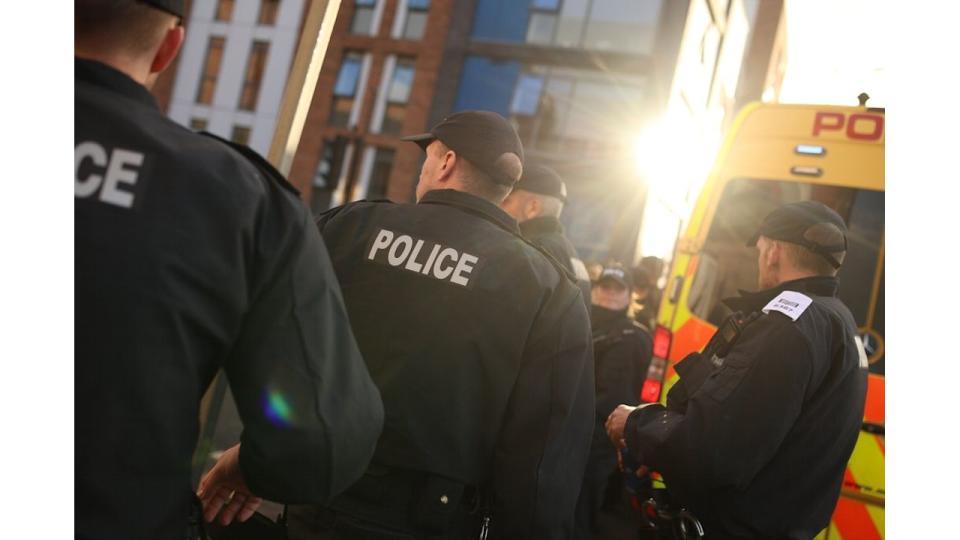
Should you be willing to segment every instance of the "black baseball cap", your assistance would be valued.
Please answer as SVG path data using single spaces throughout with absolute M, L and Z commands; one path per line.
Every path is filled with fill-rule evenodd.
M 523 148 L 519 137 L 511 124 L 499 114 L 490 111 L 468 110 L 452 114 L 436 125 L 427 133 L 403 137 L 402 140 L 414 142 L 424 149 L 435 140 L 439 140 L 490 176 L 496 183 L 508 186 L 514 185 L 523 173 Z
M 180 17 L 184 17 L 184 0 L 138 0 L 147 4 L 176 16 Z
M 599 277 L 596 282 L 598 284 L 605 282 L 603 281 L 611 280 L 615 281 L 627 288 L 632 288 L 632 280 L 628 270 L 618 263 L 614 263 L 604 267 Z
M 524 168 L 523 174 L 518 182 L 514 187 L 515 190 L 523 190 L 556 198 L 566 203 L 567 193 L 566 187 L 559 174 L 549 167 L 539 164 L 533 164 Z
M 846 224 L 839 214 L 820 202 L 808 200 L 786 204 L 774 210 L 767 215 L 756 232 L 746 244 L 750 247 L 755 246 L 760 236 L 800 245 L 823 257 L 836 269 L 840 268 L 847 250 Z

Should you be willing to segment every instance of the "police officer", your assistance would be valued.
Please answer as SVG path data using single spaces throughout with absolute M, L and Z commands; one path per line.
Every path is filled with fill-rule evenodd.
M 163 116 L 147 88 L 174 58 L 184 38 L 182 1 L 76 0 L 75 5 L 75 467 L 76 538 L 116 539 L 195 538 L 200 511 L 191 484 L 191 457 L 197 440 L 200 399 L 220 366 L 225 368 L 244 426 L 240 445 L 227 451 L 205 485 L 209 517 L 224 505 L 229 492 L 237 491 L 222 514 L 223 521 L 249 518 L 263 496 L 278 501 L 321 501 L 351 484 L 366 467 L 382 424 L 382 404 L 359 354 L 325 248 L 296 192 L 264 162 L 257 166 L 219 140 L 190 132 Z
M 420 145 L 426 153 L 416 191 L 417 204 L 393 204 L 387 201 L 359 201 L 328 211 L 317 221 L 329 249 L 363 357 L 384 398 L 386 422 L 371 465 L 363 479 L 327 506 L 289 508 L 289 538 L 481 538 L 567 538 L 572 533 L 573 515 L 593 427 L 594 407 L 592 351 L 587 314 L 578 288 L 556 262 L 522 239 L 516 222 L 498 206 L 521 174 L 523 149 L 515 131 L 505 119 L 493 112 L 464 111 L 450 115 L 426 134 L 405 138 Z
M 539 163 L 524 166 L 523 176 L 500 206 L 517 221 L 523 236 L 547 252 L 558 261 L 574 276 L 588 306 L 591 298 L 591 280 L 586 268 L 573 245 L 565 235 L 559 219 L 567 200 L 567 192 L 566 187 L 560 176 L 552 169 Z
M 607 437 L 604 423 L 613 410 L 621 403 L 636 405 L 652 357 L 652 341 L 646 330 L 628 315 L 628 308 L 631 301 L 632 282 L 630 273 L 620 264 L 613 263 L 604 268 L 593 287 L 591 319 L 595 362 L 596 415 L 590 455 L 577 506 L 577 539 L 590 539 L 597 533 L 603 506 L 612 510 L 606 517 L 604 527 L 616 526 L 619 495 L 623 486 L 617 467 L 617 450 Z
M 862 421 L 867 377 L 867 361 L 850 311 L 837 297 L 837 273 L 846 253 L 846 228 L 841 216 L 819 202 L 805 201 L 785 205 L 768 214 L 750 244 L 759 247 L 759 285 L 763 290 L 725 301 L 736 312 L 722 325 L 703 353 L 692 354 L 676 366 L 681 378 L 668 395 L 668 406 L 618 407 L 606 422 L 610 439 L 625 445 L 632 459 L 662 473 L 669 491 L 699 519 L 708 539 L 761 538 L 810 539 L 827 525 L 839 494 L 845 467 L 854 447 Z

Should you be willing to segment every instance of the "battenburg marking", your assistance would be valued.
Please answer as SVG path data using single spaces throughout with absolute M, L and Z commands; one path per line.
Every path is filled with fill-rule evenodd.
M 418 239 L 406 234 L 398 234 L 386 229 L 380 229 L 371 245 L 368 255 L 369 260 L 459 285 L 468 286 L 471 274 L 479 260 L 477 256 L 435 243 Z

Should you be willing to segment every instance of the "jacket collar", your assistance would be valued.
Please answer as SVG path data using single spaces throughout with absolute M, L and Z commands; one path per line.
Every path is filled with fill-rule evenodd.
M 788 290 L 820 296 L 836 297 L 839 289 L 837 277 L 817 276 L 785 282 L 773 288 L 755 292 L 739 291 L 740 296 L 723 299 L 724 303 L 734 311 L 749 313 L 761 310 L 767 304 L 782 292 Z
M 541 216 L 519 223 L 520 232 L 526 237 L 543 235 L 553 233 L 563 233 L 563 228 L 560 222 L 556 217 L 550 216 Z
M 519 235 L 520 231 L 516 221 L 499 207 L 488 201 L 467 193 L 450 189 L 428 191 L 421 199 L 418 204 L 440 204 L 454 207 L 479 216 L 498 225 L 508 231 Z
M 152 108 L 160 110 L 154 97 L 145 87 L 125 74 L 101 62 L 75 57 L 75 80 L 85 82 L 108 90 L 139 102 Z

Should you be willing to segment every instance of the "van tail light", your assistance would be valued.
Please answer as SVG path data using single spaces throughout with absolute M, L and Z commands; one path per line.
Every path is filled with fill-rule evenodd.
M 653 356 L 662 359 L 667 359 L 672 338 L 672 333 L 665 327 L 657 324 L 653 338 Z
M 642 403 L 654 403 L 659 401 L 660 394 L 662 383 L 658 381 L 647 379 L 644 383 L 642 387 L 640 398 Z
M 653 354 L 646 378 L 640 392 L 640 401 L 646 403 L 651 403 L 659 401 L 667 363 L 667 359 L 672 339 L 672 333 L 666 327 L 658 325 L 654 331 L 653 342 Z

